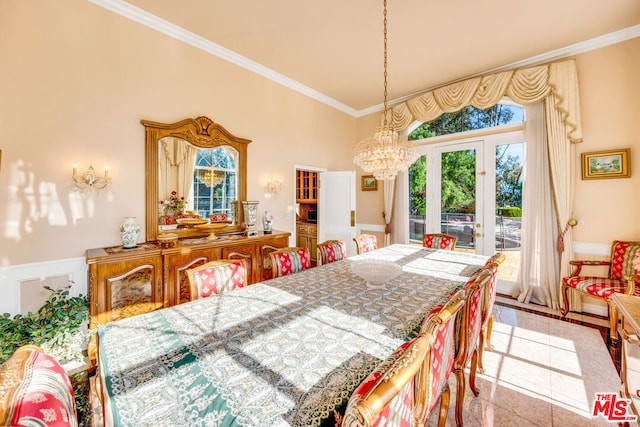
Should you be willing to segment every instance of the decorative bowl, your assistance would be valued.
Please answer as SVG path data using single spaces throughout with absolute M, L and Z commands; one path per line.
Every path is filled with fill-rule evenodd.
M 210 240 L 217 240 L 216 232 L 220 232 L 228 226 L 228 222 L 214 222 L 216 223 L 203 224 L 199 225 L 195 225 L 195 228 L 206 231 L 210 233 L 207 239 Z
M 177 223 L 183 225 L 194 225 L 192 226 L 206 224 L 209 222 L 208 219 L 200 218 L 181 218 L 176 220 Z
M 157 240 L 160 245 L 165 248 L 172 247 L 174 246 L 178 239 L 178 235 L 175 233 L 161 233 L 157 235 Z
M 391 261 L 376 259 L 364 259 L 360 260 L 355 260 L 351 262 L 351 268 L 352 272 L 367 282 L 367 286 L 371 288 L 383 288 L 388 281 L 393 279 L 401 274 L 402 270 L 401 266 Z

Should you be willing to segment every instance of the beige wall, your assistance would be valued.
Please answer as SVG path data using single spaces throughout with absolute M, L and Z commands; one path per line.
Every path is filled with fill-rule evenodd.
M 293 164 L 300 164 L 336 170 L 354 170 L 351 157 L 357 131 L 356 119 L 197 49 L 82 0 L 43 2 L 4 0 L 0 4 L 0 120 L 2 159 L 0 178 L 0 266 L 84 256 L 85 249 L 120 244 L 119 227 L 125 216 L 136 216 L 144 225 L 144 134 L 140 119 L 168 122 L 204 115 L 220 123 L 235 135 L 250 139 L 248 166 L 248 198 L 260 201 L 259 213 L 268 209 L 275 215 L 274 228 L 292 231 L 292 221 L 284 218 L 285 209 L 294 202 Z M 113 180 L 111 188 L 92 196 L 79 193 L 72 187 L 70 178 L 73 162 L 83 171 L 92 163 L 99 173 L 108 164 Z M 262 185 L 267 178 L 283 179 L 283 190 L 272 199 L 265 199 Z
M 293 201 L 293 164 L 340 170 L 354 170 L 351 158 L 354 144 L 374 131 L 377 115 L 356 119 L 240 68 L 83 0 L 33 3 L 21 0 L 0 1 L 0 120 L 2 159 L 0 174 L 0 266 L 84 256 L 84 249 L 119 244 L 118 228 L 124 216 L 137 216 L 142 224 L 144 209 L 143 129 L 140 119 L 169 122 L 205 114 L 238 136 L 254 140 L 249 147 L 249 198 L 260 201 L 259 216 L 265 209 L 274 212 L 276 229 L 292 231 L 292 221 L 283 219 L 286 209 Z M 585 142 L 577 147 L 579 152 L 632 146 L 632 178 L 581 182 L 580 171 L 576 169 L 576 214 L 585 220 L 575 231 L 576 241 L 607 244 L 614 238 L 640 239 L 640 230 L 635 221 L 639 206 L 640 130 L 636 104 L 640 96 L 640 39 L 636 39 L 577 56 Z M 71 186 L 70 177 L 73 162 L 82 170 L 92 163 L 100 173 L 107 164 L 114 180 L 110 189 L 92 196 L 79 193 Z M 360 171 L 358 171 L 357 223 L 382 225 L 382 192 L 360 192 Z M 268 178 L 283 179 L 283 191 L 270 200 L 263 197 L 262 183 Z
M 580 88 L 584 141 L 576 147 L 576 163 L 580 165 L 580 154 L 584 152 L 631 147 L 631 177 L 623 179 L 581 180 L 580 166 L 575 169 L 575 215 L 583 218 L 583 222 L 574 228 L 574 241 L 609 245 L 613 239 L 627 239 L 640 240 L 640 226 L 637 219 L 640 208 L 640 117 L 638 106 L 640 99 L 640 37 L 577 56 L 577 65 Z

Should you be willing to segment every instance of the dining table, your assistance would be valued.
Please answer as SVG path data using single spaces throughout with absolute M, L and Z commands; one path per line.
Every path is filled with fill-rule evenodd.
M 105 426 L 299 426 L 339 425 L 348 399 L 359 384 L 401 344 L 416 334 L 426 314 L 469 280 L 488 261 L 488 256 L 455 251 L 429 249 L 414 245 L 395 244 L 373 251 L 198 300 L 115 321 L 98 326 L 98 379 L 102 393 Z M 401 267 L 399 275 L 380 286 L 373 286 L 352 271 L 352 264 L 373 259 L 393 262 Z

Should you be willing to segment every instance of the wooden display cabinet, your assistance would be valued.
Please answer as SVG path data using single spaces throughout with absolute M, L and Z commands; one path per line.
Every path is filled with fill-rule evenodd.
M 89 269 L 90 327 L 153 310 L 166 306 L 164 296 L 162 262 L 161 250 L 157 246 L 150 244 L 145 244 L 133 249 L 124 249 L 120 247 L 87 250 L 87 262 Z
M 314 263 L 317 262 L 317 224 L 302 223 L 298 223 L 296 236 L 297 242 L 297 247 L 305 247 L 309 249 L 311 261 Z
M 314 171 L 296 170 L 296 201 L 299 203 L 317 203 L 318 178 L 318 173 Z
M 108 248 L 91 249 L 87 251 L 87 262 L 89 271 L 90 327 L 138 314 L 190 301 L 190 291 L 186 271 L 210 261 L 225 258 L 246 260 L 248 283 L 252 284 L 268 278 L 266 271 L 269 267 L 264 257 L 268 257 L 269 248 L 280 248 L 287 247 L 290 233 L 274 231 L 271 235 L 261 233 L 256 237 L 248 237 L 236 235 L 209 241 L 204 237 L 193 239 L 183 239 L 172 248 L 161 248 L 155 243 L 144 243 L 133 249 L 124 249 L 120 246 Z

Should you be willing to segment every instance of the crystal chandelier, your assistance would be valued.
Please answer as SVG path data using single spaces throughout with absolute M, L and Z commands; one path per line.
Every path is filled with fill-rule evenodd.
M 394 179 L 398 172 L 405 170 L 417 159 L 418 155 L 413 147 L 404 136 L 399 136 L 393 127 L 387 123 L 387 0 L 384 0 L 383 22 L 384 34 L 384 108 L 383 125 L 377 129 L 373 137 L 364 139 L 356 147 L 353 162 L 366 172 L 372 173 L 377 180 L 385 180 Z

